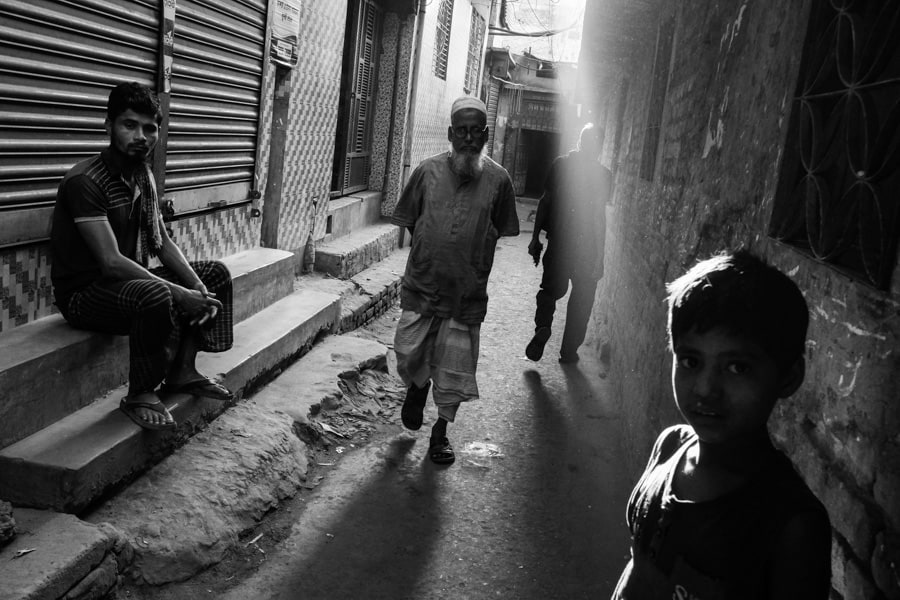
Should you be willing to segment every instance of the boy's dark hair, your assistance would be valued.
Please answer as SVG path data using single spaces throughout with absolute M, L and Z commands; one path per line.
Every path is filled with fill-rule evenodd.
M 755 341 L 773 358 L 781 371 L 787 370 L 804 352 L 809 317 L 807 304 L 799 288 L 787 275 L 744 249 L 731 253 L 723 253 L 698 263 L 686 273 L 667 285 L 668 299 L 668 332 L 670 348 L 674 350 L 679 336 L 693 330 L 702 333 L 718 328 Z
M 130 109 L 140 114 L 153 116 L 159 125 L 163 119 L 158 98 L 155 93 L 146 86 L 135 82 L 123 82 L 114 87 L 110 92 L 107 105 L 107 118 L 111 123 L 124 112 Z

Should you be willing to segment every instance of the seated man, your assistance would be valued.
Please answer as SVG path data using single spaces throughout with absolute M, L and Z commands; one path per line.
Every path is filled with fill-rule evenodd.
M 224 400 L 232 398 L 231 391 L 197 372 L 194 361 L 198 351 L 221 352 L 232 346 L 232 281 L 226 266 L 216 261 L 189 262 L 168 235 L 161 217 L 154 179 L 147 162 L 157 142 L 162 115 L 157 97 L 149 88 L 133 82 L 119 84 L 110 93 L 105 124 L 111 143 L 103 152 L 74 166 L 64 177 L 58 189 L 51 231 L 51 275 L 56 304 L 67 321 L 76 328 L 130 336 L 129 388 L 119 407 L 133 422 L 147 429 L 164 429 L 176 426 L 173 418 L 156 393 L 157 385 L 165 381 L 159 391 L 189 393 Z M 148 256 L 157 256 L 162 266 L 148 269 Z

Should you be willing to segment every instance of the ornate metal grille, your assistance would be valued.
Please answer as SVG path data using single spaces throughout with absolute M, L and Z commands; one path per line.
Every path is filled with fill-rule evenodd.
M 900 202 L 900 1 L 875 2 L 834 0 L 813 3 L 778 189 L 768 235 L 812 254 L 816 258 L 879 288 L 886 289 L 896 260 Z
M 435 75 L 441 79 L 446 80 L 453 10 L 453 0 L 441 0 L 438 13 L 433 65 L 433 71 Z
M 478 93 L 478 78 L 481 67 L 482 48 L 484 39 L 485 21 L 483 17 L 472 7 L 470 35 L 469 40 L 466 71 L 464 88 L 467 93 Z

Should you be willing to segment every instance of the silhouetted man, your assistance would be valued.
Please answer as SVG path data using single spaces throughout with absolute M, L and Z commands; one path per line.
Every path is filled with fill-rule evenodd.
M 598 161 L 603 131 L 588 122 L 581 131 L 576 149 L 556 159 L 550 169 L 537 210 L 533 235 L 527 250 L 537 266 L 543 247 L 539 239 L 541 230 L 547 231 L 547 249 L 543 257 L 543 273 L 540 289 L 536 295 L 535 332 L 526 349 L 526 356 L 533 361 L 541 360 L 546 342 L 550 337 L 556 302 L 565 295 L 571 280 L 572 288 L 567 307 L 566 319 L 559 359 L 560 363 L 573 363 L 579 360 L 578 349 L 583 342 L 594 299 L 597 284 L 603 273 L 605 234 L 605 207 L 611 192 L 611 172 Z

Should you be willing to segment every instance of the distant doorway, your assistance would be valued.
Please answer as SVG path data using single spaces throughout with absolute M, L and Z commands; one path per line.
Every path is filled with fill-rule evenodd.
M 519 142 L 517 149 L 515 186 L 518 194 L 528 197 L 538 198 L 542 195 L 544 183 L 554 158 L 559 155 L 560 137 L 559 133 L 524 129 L 520 131 Z

